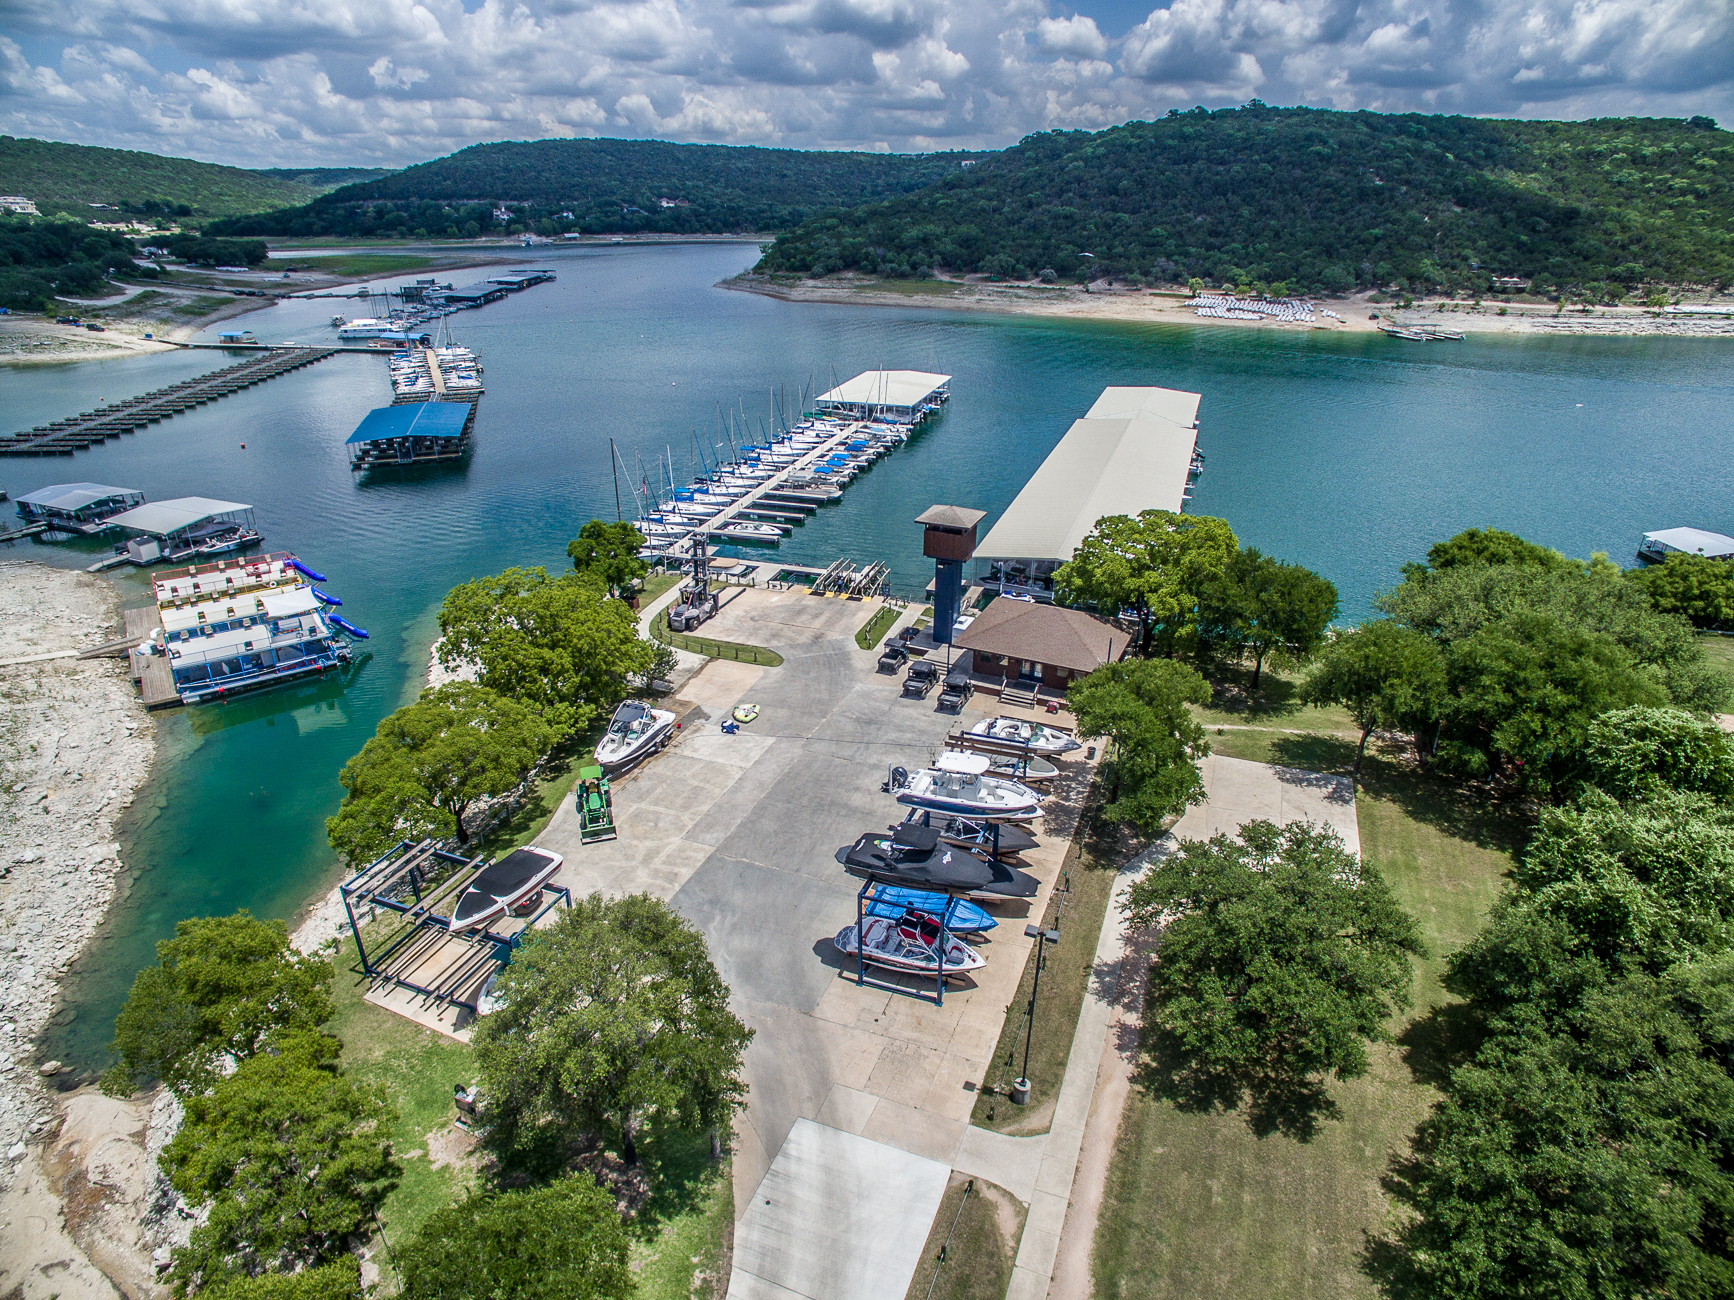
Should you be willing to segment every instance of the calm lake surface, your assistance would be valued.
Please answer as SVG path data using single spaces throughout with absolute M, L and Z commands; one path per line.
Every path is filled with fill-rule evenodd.
M 1641 531 L 1685 524 L 1734 533 L 1734 470 L 1727 415 L 1734 392 L 1734 348 L 1728 341 L 1546 338 L 1418 345 L 1379 337 L 1081 323 L 931 310 L 789 304 L 712 286 L 757 259 L 753 245 L 526 250 L 523 264 L 556 266 L 560 279 L 452 319 L 458 340 L 477 349 L 487 372 L 472 458 L 464 467 L 360 478 L 349 470 L 342 442 L 367 410 L 391 399 L 383 360 L 343 355 L 73 457 L 9 460 L 2 485 L 14 496 L 51 483 L 92 480 L 142 489 L 152 500 L 198 494 L 254 504 L 269 550 L 290 549 L 328 576 L 350 619 L 371 631 L 371 657 L 343 688 L 309 687 L 157 717 L 161 762 L 122 829 L 131 887 L 71 982 L 47 1050 L 87 1070 L 105 1065 L 113 1017 L 135 973 L 180 918 L 236 910 L 288 918 L 338 871 L 322 825 L 341 799 L 336 774 L 384 716 L 418 692 L 441 596 L 455 583 L 511 565 L 564 566 L 566 542 L 586 519 L 615 513 L 610 437 L 634 475 L 671 451 L 678 476 L 692 475 L 694 430 L 708 455 L 718 440 L 718 408 L 754 423 L 771 418 L 773 388 L 797 397 L 876 366 L 953 374 L 950 410 L 770 553 L 793 563 L 886 559 L 900 591 L 917 592 L 930 575 L 912 518 L 935 501 L 1001 512 L 1065 430 L 1107 385 L 1160 385 L 1202 392 L 1200 444 L 1209 460 L 1192 509 L 1228 518 L 1242 542 L 1320 570 L 1337 583 L 1349 619 L 1432 542 L 1469 526 L 1498 525 L 1580 557 L 1599 549 L 1628 564 Z M 118 361 L 0 369 L 0 407 L 10 428 L 25 428 L 227 364 L 222 353 L 178 353 Z M 332 314 L 365 315 L 365 302 L 321 300 L 278 305 L 231 322 L 267 340 L 331 341 Z M 0 557 L 86 565 L 101 551 L 23 542 L 0 546 Z M 131 570 L 113 579 L 140 604 L 148 587 Z M 489 273 L 453 272 L 460 285 Z

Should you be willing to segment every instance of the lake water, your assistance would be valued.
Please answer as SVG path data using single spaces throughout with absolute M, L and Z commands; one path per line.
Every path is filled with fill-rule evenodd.
M 328 576 L 350 619 L 372 631 L 371 656 L 344 689 L 309 687 L 156 718 L 163 762 L 123 827 L 130 890 L 75 977 L 47 1049 L 85 1069 L 103 1065 L 113 1017 L 133 975 L 180 918 L 237 909 L 286 918 L 337 872 L 322 826 L 341 796 L 336 773 L 385 715 L 417 693 L 440 599 L 454 583 L 515 564 L 565 565 L 565 543 L 587 518 L 614 516 L 610 437 L 634 475 L 671 449 L 678 475 L 691 476 L 694 430 L 708 452 L 718 439 L 719 408 L 751 422 L 770 419 L 773 388 L 796 396 L 874 367 L 934 369 L 954 376 L 946 415 L 867 473 L 773 554 L 795 563 L 886 559 L 899 590 L 918 591 L 930 575 L 912 518 L 935 501 L 1000 512 L 1070 424 L 1107 385 L 1160 385 L 1202 392 L 1200 444 L 1210 458 L 1192 509 L 1228 518 L 1242 542 L 1311 566 L 1336 581 L 1350 619 L 1431 542 L 1469 526 L 1498 525 L 1578 556 L 1601 550 L 1627 563 L 1642 530 L 1685 524 L 1734 533 L 1734 457 L 1727 446 L 1734 349 L 1727 341 L 1543 338 L 1420 345 L 1367 335 L 1281 334 L 1212 327 L 1145 327 L 939 311 L 790 304 L 712 287 L 756 259 L 752 245 L 525 250 L 524 263 L 557 267 L 559 279 L 451 320 L 487 368 L 473 456 L 465 466 L 371 478 L 351 474 L 342 443 L 364 413 L 391 398 L 383 360 L 346 354 L 73 457 L 10 460 L 3 485 L 14 495 L 48 484 L 86 479 L 140 488 L 152 499 L 195 494 L 253 503 L 269 549 L 291 549 Z M 227 363 L 219 353 L 178 353 L 119 361 L 0 369 L 0 405 L 10 428 L 28 427 Z M 264 340 L 332 340 L 329 316 L 364 304 L 324 300 L 277 305 L 239 320 Z M 26 542 L 0 547 L 1 557 L 87 564 L 95 553 Z M 142 598 L 145 579 L 129 570 L 114 580 Z

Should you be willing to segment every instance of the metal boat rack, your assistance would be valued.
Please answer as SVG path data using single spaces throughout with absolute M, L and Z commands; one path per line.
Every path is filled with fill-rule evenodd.
M 835 561 L 814 579 L 811 590 L 816 594 L 828 594 L 859 598 L 871 597 L 882 593 L 890 576 L 887 563 L 875 561 L 862 568 L 857 568 L 851 559 L 844 557 Z
M 363 971 L 376 983 L 397 985 L 423 997 L 425 1004 L 440 1003 L 476 1011 L 477 995 L 493 970 L 506 965 L 524 937 L 555 905 L 571 906 L 571 893 L 565 886 L 543 885 L 540 905 L 509 934 L 486 928 L 457 932 L 450 930 L 450 906 L 486 864 L 482 855 L 470 859 L 438 847 L 433 840 L 404 840 L 342 884 L 341 895 Z M 373 936 L 371 946 L 363 930 L 377 922 L 380 909 L 392 914 L 403 925 L 386 925 L 384 934 Z M 358 918 L 358 908 L 371 914 Z
M 867 876 L 857 893 L 856 952 L 857 963 L 856 980 L 858 986 L 865 986 L 867 962 L 865 954 L 864 928 L 869 902 L 878 901 L 877 891 L 882 888 L 908 884 L 894 876 L 882 877 L 876 874 Z M 939 935 L 935 948 L 937 963 L 935 974 L 935 1006 L 943 1006 L 944 985 L 947 975 L 944 962 L 945 946 L 951 934 L 946 918 L 951 909 L 949 903 L 932 920 L 938 925 Z M 966 892 L 932 888 L 926 892 L 960 898 Z M 874 987 L 898 989 L 897 985 L 883 984 L 876 978 Z

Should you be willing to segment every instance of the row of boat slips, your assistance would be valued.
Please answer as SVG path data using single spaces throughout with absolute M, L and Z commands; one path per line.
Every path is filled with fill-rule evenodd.
M 989 590 L 1051 602 L 1052 576 L 1104 516 L 1136 516 L 1148 509 L 1182 513 L 1205 458 L 1197 446 L 1199 394 L 1156 387 L 1107 387 L 1083 418 L 1077 419 L 976 548 L 977 583 Z
M 243 551 L 263 541 L 254 521 L 252 505 L 199 497 L 186 497 L 145 504 L 108 516 L 105 523 L 131 534 L 125 542 L 116 545 L 114 555 L 88 567 L 88 572 L 98 572 L 127 563 L 142 567 L 162 562 L 181 562 Z
M 85 482 L 49 486 L 16 498 L 17 513 L 28 524 L 45 524 L 50 531 L 44 540 L 58 540 L 55 534 L 92 536 L 114 528 L 113 516 L 145 503 L 145 495 L 137 489 Z
M 467 400 L 474 404 L 485 392 L 480 376 L 481 368 L 474 352 L 466 346 L 431 346 L 393 353 L 389 363 L 393 387 L 393 405 L 438 400 Z

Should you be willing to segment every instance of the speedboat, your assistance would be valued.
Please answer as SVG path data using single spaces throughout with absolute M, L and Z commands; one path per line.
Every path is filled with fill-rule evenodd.
M 736 520 L 718 526 L 711 530 L 714 536 L 754 542 L 779 542 L 783 536 L 783 530 L 775 525 Z
M 663 746 L 671 738 L 677 715 L 670 711 L 658 710 L 640 702 L 629 700 L 621 704 L 614 713 L 606 733 L 594 750 L 596 761 L 604 767 L 619 767 L 630 763 Z
M 887 788 L 905 805 L 995 820 L 1026 821 L 1041 815 L 1039 794 L 1018 782 L 987 775 L 991 762 L 988 755 L 948 752 L 941 755 L 936 767 L 912 771 L 892 764 Z
M 989 761 L 988 771 L 995 776 L 1024 783 L 1053 780 L 1060 772 L 1056 765 L 1041 758 L 1033 756 L 994 753 L 984 755 Z
M 996 826 L 988 822 L 955 816 L 935 818 L 932 813 L 912 807 L 906 815 L 905 824 L 933 826 L 942 842 L 986 856 L 991 855 L 995 847 L 995 829 L 1000 854 L 1017 854 L 1034 849 L 1040 842 L 1023 827 L 1008 824 Z
M 890 969 L 921 974 L 934 974 L 941 970 L 940 955 L 943 951 L 943 970 L 948 973 L 962 973 L 986 966 L 985 958 L 960 938 L 947 934 L 941 946 L 939 926 L 930 920 L 907 914 L 903 920 L 875 917 L 866 918 L 858 940 L 856 925 L 845 926 L 834 938 L 835 946 L 846 955 L 859 957 L 866 963 Z
M 934 918 L 943 917 L 945 928 L 954 933 L 971 933 L 985 931 L 997 927 L 997 919 L 976 904 L 954 896 L 894 886 L 879 886 L 866 906 L 867 915 L 898 919 L 911 912 Z
M 1081 743 L 1072 735 L 1061 730 L 1003 715 L 979 722 L 968 729 L 967 735 L 976 739 L 996 742 L 1045 754 L 1063 754 L 1079 748 Z
M 481 871 L 458 898 L 449 923 L 449 930 L 456 932 L 486 925 L 532 897 L 559 869 L 563 861 L 562 855 L 534 847 L 524 847 L 516 850 Z
M 902 823 L 886 831 L 870 831 L 837 852 L 836 859 L 848 873 L 856 877 L 929 892 L 939 891 L 961 895 L 976 902 L 1033 897 L 1039 890 L 1039 881 L 1028 873 L 983 858 L 970 851 L 943 844 L 938 832 L 920 824 Z

